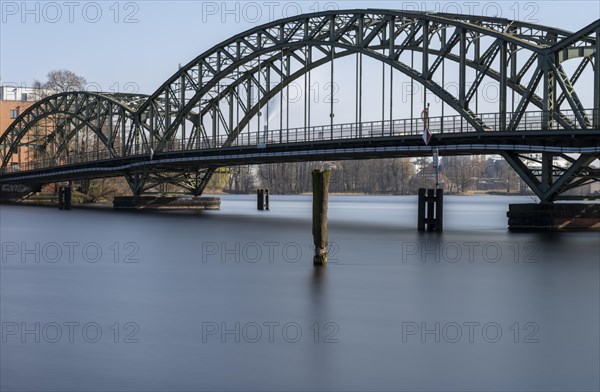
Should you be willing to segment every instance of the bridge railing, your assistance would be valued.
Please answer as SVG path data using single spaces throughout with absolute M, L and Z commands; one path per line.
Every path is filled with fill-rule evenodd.
M 294 128 L 243 132 L 230 142 L 229 146 L 237 147 L 250 146 L 264 146 L 269 145 L 367 138 L 407 136 L 419 136 L 424 132 L 425 124 L 423 120 L 419 118 L 393 120 L 327 125 Z M 428 130 L 433 134 L 476 132 L 477 128 L 460 115 L 429 118 Z M 552 118 L 543 111 L 527 112 L 523 115 L 514 131 L 558 130 L 565 129 L 558 120 L 556 115 Z M 192 142 L 186 139 L 177 139 L 168 144 L 167 151 L 192 150 L 198 150 L 223 147 L 228 139 L 227 135 L 219 136 Z M 485 132 L 494 132 L 502 130 L 507 130 L 513 117 L 513 113 L 508 112 L 503 121 L 499 113 L 489 113 L 479 114 L 478 118 L 482 121 Z M 573 111 L 561 111 L 562 120 L 577 124 L 577 117 Z M 586 111 L 591 114 L 592 110 Z
M 201 140 L 177 139 L 168 142 L 163 152 L 214 150 L 227 146 L 236 147 L 265 147 L 269 145 L 303 143 L 356 139 L 367 139 L 423 135 L 425 124 L 421 118 L 352 123 L 293 128 L 280 130 L 268 130 L 240 133 L 235 139 L 228 141 L 229 137 L 225 135 Z M 99 149 L 94 151 L 74 154 L 62 158 L 30 160 L 19 164 L 12 164 L 2 171 L 7 173 L 107 160 L 114 158 L 109 149 Z M 537 111 L 525 112 L 514 131 L 533 131 L 566 129 L 561 123 L 567 121 L 578 126 L 577 115 L 572 111 L 560 111 L 561 122 L 555 112 L 552 118 L 548 112 Z M 429 130 L 433 135 L 477 132 L 476 128 L 463 117 L 459 115 L 429 118 Z M 501 130 L 501 118 L 499 113 L 478 114 L 479 119 L 483 122 L 486 131 L 493 132 Z M 127 156 L 149 156 L 150 152 L 145 146 L 137 145 L 132 148 L 136 153 Z M 504 130 L 508 127 L 514 114 L 507 112 L 504 121 Z M 593 110 L 586 110 L 587 119 L 593 119 Z
M 46 158 L 30 160 L 25 162 L 17 163 L 13 163 L 4 171 L 7 173 L 33 170 L 42 169 L 50 167 L 62 166 L 107 160 L 113 159 L 114 157 L 111 151 L 105 148 L 94 151 L 82 153 L 72 153 L 68 156 L 62 157 L 56 159 L 52 158 Z

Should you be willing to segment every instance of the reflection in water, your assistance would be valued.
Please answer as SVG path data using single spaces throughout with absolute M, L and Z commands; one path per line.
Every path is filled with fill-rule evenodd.
M 257 213 L 254 196 L 226 196 L 221 211 L 197 214 L 177 213 L 135 213 L 81 210 L 65 212 L 47 208 L 0 206 L 2 253 L 0 268 L 0 318 L 4 326 L 0 357 L 0 390 L 449 390 L 598 390 L 600 233 L 509 233 L 506 229 L 508 203 L 528 202 L 529 198 L 479 197 L 446 197 L 445 232 L 419 234 L 416 230 L 416 197 L 332 197 L 329 212 L 329 241 L 335 244 L 327 267 L 312 267 L 311 197 L 271 197 L 271 212 Z M 28 328 L 67 323 L 97 323 L 103 334 L 95 344 L 83 339 L 80 329 L 71 343 L 65 328 L 61 340 L 51 344 L 51 326 L 40 330 L 40 343 L 33 342 L 35 331 L 22 342 L 20 332 L 10 333 L 11 328 L 25 322 Z M 299 326 L 302 334 L 297 340 L 293 328 L 283 332 L 284 325 Z M 502 331 L 498 341 L 492 342 L 492 326 Z M 77 244 L 71 261 L 65 243 Z M 277 325 L 271 342 L 267 325 Z M 64 253 L 54 261 L 56 248 Z M 123 342 L 130 336 L 139 343 Z M 526 342 L 532 336 L 538 343 Z

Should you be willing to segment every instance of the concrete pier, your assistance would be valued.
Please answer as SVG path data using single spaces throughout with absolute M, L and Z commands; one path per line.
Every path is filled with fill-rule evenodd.
M 113 204 L 114 209 L 139 210 L 145 209 L 156 210 L 220 210 L 221 200 L 217 197 L 182 197 L 160 196 L 128 196 L 124 197 L 114 197 Z
M 538 204 L 532 203 L 530 204 L 511 204 L 507 213 L 509 230 L 514 231 L 557 231 L 580 230 L 587 230 L 600 231 L 600 204 L 584 203 L 544 203 Z
M 69 186 L 61 186 L 58 190 L 58 206 L 60 210 L 71 210 L 72 204 L 72 188 Z

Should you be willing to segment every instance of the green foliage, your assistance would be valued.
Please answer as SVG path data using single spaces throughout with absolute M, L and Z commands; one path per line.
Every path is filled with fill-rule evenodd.
M 232 173 L 222 173 L 218 172 L 213 175 L 208 184 L 206 189 L 206 193 L 222 193 L 225 189 L 229 183 L 230 178 Z

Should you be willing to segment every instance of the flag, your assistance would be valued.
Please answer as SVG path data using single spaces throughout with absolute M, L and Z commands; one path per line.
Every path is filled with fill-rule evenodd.
M 426 128 L 425 129 L 422 136 L 423 140 L 424 141 L 426 145 L 428 145 L 432 137 L 432 135 L 429 130 L 430 129 Z

